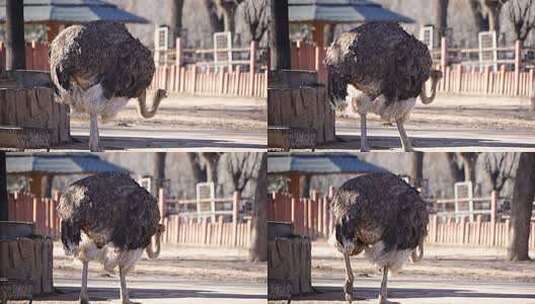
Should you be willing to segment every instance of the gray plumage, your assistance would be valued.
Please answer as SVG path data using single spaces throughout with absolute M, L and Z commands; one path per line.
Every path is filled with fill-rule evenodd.
M 160 240 L 164 227 L 160 223 L 160 214 L 156 199 L 127 175 L 118 173 L 105 173 L 84 178 L 70 185 L 62 195 L 57 209 L 61 222 L 61 239 L 65 250 L 68 255 L 74 255 L 83 262 L 82 281 L 82 290 L 80 294 L 81 303 L 88 303 L 87 286 L 87 279 L 88 263 L 94 260 L 99 261 L 107 271 L 112 272 L 118 267 L 121 281 L 121 296 L 123 303 L 129 303 L 125 277 L 145 250 L 150 258 L 156 258 L 160 251 Z M 153 251 L 151 239 L 155 236 L 157 250 Z
M 395 122 L 403 128 L 402 124 L 406 121 L 417 97 L 420 96 L 423 103 L 431 103 L 435 97 L 438 80 L 442 77 L 441 71 L 432 71 L 432 59 L 427 47 L 413 36 L 407 33 L 397 23 L 370 22 L 342 34 L 334 41 L 327 51 L 325 61 L 328 72 L 328 91 L 330 100 L 335 106 L 339 103 L 345 103 L 349 90 L 350 103 L 360 115 L 364 123 L 361 127 L 362 134 L 361 151 L 369 150 L 366 140 L 366 126 L 365 121 L 367 112 L 372 112 L 379 115 L 388 122 Z M 399 130 L 404 150 L 408 151 L 412 149 L 404 130 Z M 426 91 L 425 82 L 432 77 L 432 94 L 429 98 Z
M 162 99 L 166 97 L 166 90 L 157 90 L 150 94 L 146 94 L 155 73 L 155 65 L 150 50 L 131 35 L 123 24 L 110 22 L 98 21 L 68 27 L 59 34 L 50 45 L 49 55 L 51 79 L 55 89 L 57 101 L 71 105 L 75 111 L 89 114 L 91 120 L 90 141 L 90 147 L 92 151 L 100 151 L 97 121 L 99 116 L 104 122 L 111 120 L 130 98 L 137 98 L 138 104 L 138 111 L 143 118 L 150 118 L 154 116 Z M 152 105 L 150 109 L 147 108 L 147 95 L 152 96 Z
M 423 243 L 427 234 L 428 214 L 425 201 L 420 197 L 418 191 L 393 174 L 387 173 L 370 173 L 361 175 L 346 182 L 338 189 L 330 205 L 334 218 L 336 245 L 339 251 L 343 253 L 346 259 L 346 265 L 350 271 L 349 257 L 365 251 L 371 261 L 385 272 L 384 282 L 385 288 L 381 292 L 386 302 L 386 274 L 390 268 L 395 271 L 400 269 L 402 265 L 411 255 L 415 259 L 420 259 L 423 254 Z M 346 282 L 346 298 L 351 301 L 353 279 L 351 273 Z M 418 247 L 420 251 L 419 256 L 415 253 Z

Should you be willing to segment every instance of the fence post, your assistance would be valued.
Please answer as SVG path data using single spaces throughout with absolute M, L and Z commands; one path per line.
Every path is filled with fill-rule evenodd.
M 517 97 L 519 95 L 520 83 L 520 73 L 522 58 L 521 59 L 522 53 L 522 45 L 520 41 L 516 39 L 515 44 L 515 76 L 514 81 L 515 79 L 515 86 L 514 93 Z
M 163 188 L 159 188 L 158 193 L 158 204 L 160 215 L 160 222 L 163 222 L 164 218 L 166 214 L 165 205 L 164 190 Z
M 240 200 L 240 193 L 236 190 L 233 195 L 233 211 L 232 218 L 233 230 L 232 243 L 235 248 L 237 245 L 237 234 L 238 228 L 237 230 L 238 224 L 238 208 Z
M 175 47 L 175 51 L 176 53 L 175 64 L 178 68 L 179 67 L 181 66 L 183 62 L 182 51 L 182 42 L 180 37 L 178 37 L 176 38 Z
M 249 95 L 252 96 L 254 95 L 254 82 L 255 74 L 256 66 L 255 68 L 256 50 L 256 41 L 252 41 L 250 47 L 250 60 L 249 67 L 250 65 L 249 85 Z
M 482 221 L 482 217 L 481 215 L 477 215 L 476 220 L 477 227 L 476 230 L 476 243 L 478 246 L 481 242 L 481 237 Z
M 493 190 L 491 193 L 491 217 L 490 219 L 493 224 L 496 222 L 497 210 L 497 202 L 498 198 L 497 196 L 497 192 Z
M 295 224 L 296 218 L 296 214 L 297 202 L 296 198 L 292 196 L 291 199 L 291 222 Z
M 448 49 L 446 37 L 442 37 L 441 40 L 441 69 L 444 75 L 445 75 L 447 64 L 448 66 Z

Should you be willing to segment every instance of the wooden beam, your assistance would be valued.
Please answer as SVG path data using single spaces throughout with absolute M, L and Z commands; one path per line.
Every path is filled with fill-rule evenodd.
M 0 221 L 8 221 L 8 217 L 7 184 L 6 160 L 6 153 L 1 151 L 0 152 Z
M 6 0 L 6 70 L 26 69 L 25 56 L 24 21 L 24 16 L 23 1 L 17 0 Z
M 325 23 L 315 21 L 317 22 L 313 22 L 314 31 L 313 32 L 313 40 L 317 47 L 324 47 L 324 31 Z

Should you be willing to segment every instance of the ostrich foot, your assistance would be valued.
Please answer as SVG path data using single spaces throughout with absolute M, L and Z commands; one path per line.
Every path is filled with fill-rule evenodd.
M 402 304 L 399 302 L 390 301 L 380 295 L 378 298 L 378 304 Z
M 82 304 L 89 304 L 89 299 L 86 293 L 85 295 L 80 294 L 79 303 Z
M 344 292 L 345 300 L 350 303 L 352 302 L 353 298 L 353 281 L 347 280 L 346 279 L 344 286 Z
M 361 143 L 360 153 L 361 152 L 369 152 L 370 150 L 370 149 L 367 143 L 365 142 Z

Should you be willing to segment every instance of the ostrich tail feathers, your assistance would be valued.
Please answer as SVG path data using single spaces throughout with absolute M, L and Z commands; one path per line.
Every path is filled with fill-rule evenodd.
M 66 255 L 74 255 L 78 247 L 81 240 L 81 233 L 80 228 L 77 224 L 70 221 L 61 221 L 61 239 Z
M 346 105 L 347 89 L 347 82 L 343 80 L 334 72 L 329 69 L 328 76 L 328 94 L 330 106 L 335 110 Z

